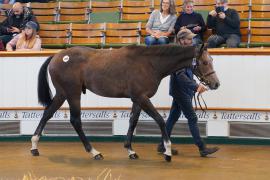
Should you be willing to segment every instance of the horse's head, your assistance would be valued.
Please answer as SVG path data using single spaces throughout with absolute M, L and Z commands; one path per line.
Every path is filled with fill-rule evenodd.
M 194 67 L 193 71 L 194 73 L 202 83 L 206 85 L 211 89 L 217 89 L 220 85 L 219 79 L 218 78 L 214 70 L 213 65 L 213 60 L 211 56 L 209 54 L 207 50 L 207 46 L 205 46 L 204 44 L 202 45 L 196 49 L 196 64 L 194 61 L 193 65 Z

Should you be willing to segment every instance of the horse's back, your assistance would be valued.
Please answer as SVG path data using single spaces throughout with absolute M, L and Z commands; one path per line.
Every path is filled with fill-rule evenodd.
M 132 46 L 133 47 L 126 47 L 119 49 L 110 50 L 108 49 L 100 50 L 84 47 L 74 47 L 60 52 L 54 56 L 49 66 L 49 70 L 53 81 L 64 89 L 66 87 L 73 87 L 75 86 L 79 88 L 84 87 L 99 95 L 109 97 L 130 97 L 130 93 L 137 94 L 134 92 L 136 86 L 136 91 L 145 91 L 142 89 L 148 89 L 146 84 L 153 84 L 157 80 L 149 77 L 154 74 L 151 70 L 151 65 L 147 64 L 148 60 L 144 58 L 136 53 L 136 47 Z M 157 89 L 156 84 L 154 88 Z

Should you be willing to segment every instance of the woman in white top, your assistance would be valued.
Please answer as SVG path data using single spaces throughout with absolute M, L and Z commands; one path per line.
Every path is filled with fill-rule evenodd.
M 36 23 L 32 21 L 30 21 L 26 23 L 25 28 L 21 33 L 16 36 L 10 41 L 7 43 L 6 48 L 7 51 L 40 51 L 41 49 L 41 40 L 37 34 L 37 29 L 38 27 Z
M 172 33 L 174 32 L 174 26 L 177 18 L 175 14 L 176 13 L 175 8 L 175 4 L 174 0 L 161 0 L 160 9 L 161 10 L 154 10 L 151 14 L 149 19 L 146 25 L 146 30 L 149 35 L 145 39 L 145 44 L 148 45 L 165 44 L 169 43 L 169 41 L 168 36 Z

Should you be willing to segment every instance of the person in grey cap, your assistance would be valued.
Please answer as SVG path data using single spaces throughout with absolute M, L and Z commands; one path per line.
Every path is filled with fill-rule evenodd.
M 208 155 L 218 151 L 218 147 L 207 148 L 205 143 L 201 138 L 197 122 L 198 122 L 198 118 L 193 108 L 192 103 L 192 98 L 196 92 L 201 93 L 205 92 L 208 89 L 204 85 L 198 84 L 193 78 L 192 68 L 186 68 L 178 71 L 172 74 L 170 78 L 170 87 L 169 94 L 173 97 L 173 101 L 171 107 L 169 116 L 166 122 L 166 129 L 170 137 L 172 130 L 182 112 L 187 119 L 190 131 L 194 141 L 198 148 L 201 157 L 205 157 Z M 192 39 L 197 35 L 193 33 L 188 29 L 183 29 L 178 32 L 177 37 L 177 43 L 181 46 L 192 46 Z M 166 151 L 162 142 L 158 146 L 157 151 L 160 152 Z M 172 154 L 177 156 L 178 152 L 177 149 L 172 149 Z
M 30 22 L 27 22 L 23 31 L 12 39 L 11 41 L 7 43 L 6 50 L 9 51 L 27 51 L 31 50 L 34 51 L 40 51 L 41 49 L 41 40 L 37 34 L 38 24 L 32 21 L 28 21 Z
M 193 33 L 192 32 L 192 31 L 188 29 L 182 29 L 182 30 L 178 32 L 177 37 L 177 43 L 182 46 L 192 46 L 193 42 L 193 38 L 197 35 Z

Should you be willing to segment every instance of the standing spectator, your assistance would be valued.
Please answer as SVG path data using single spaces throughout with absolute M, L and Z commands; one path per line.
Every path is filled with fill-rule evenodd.
M 168 44 L 169 40 L 168 36 L 172 33 L 174 32 L 174 27 L 176 19 L 177 18 L 175 14 L 176 13 L 174 0 L 161 0 L 160 9 L 161 10 L 154 10 L 151 14 L 149 19 L 146 25 L 146 30 L 148 34 L 151 34 L 145 38 L 145 43 L 148 47 L 150 45 L 163 44 Z
M 11 41 L 7 43 L 6 50 L 9 51 L 14 51 L 12 50 L 19 51 L 40 51 L 41 49 L 41 41 L 38 35 L 37 34 L 37 29 L 38 27 L 36 23 L 32 21 L 30 21 L 25 25 L 25 29 L 19 34 L 14 37 Z
M 16 2 L 13 6 L 11 10 L 9 10 L 7 14 L 7 18 L 0 24 L 0 39 L 4 44 L 4 45 L 12 39 L 12 37 L 20 33 L 28 21 L 33 21 L 37 23 L 38 26 L 38 24 L 36 18 L 33 14 L 31 10 L 29 8 L 25 7 L 20 3 Z
M 207 18 L 207 24 L 208 28 L 212 28 L 215 32 L 216 34 L 213 35 L 208 38 L 208 47 L 211 48 L 215 48 L 219 46 L 224 43 L 226 43 L 227 47 L 231 48 L 235 48 L 239 46 L 241 34 L 240 33 L 240 20 L 238 12 L 236 10 L 228 8 L 228 1 L 226 0 L 216 0 L 216 9 L 209 12 L 209 14 Z
M 181 30 L 185 28 L 186 28 L 192 31 L 192 32 L 197 35 L 193 38 L 193 41 L 194 45 L 202 44 L 203 42 L 203 33 L 205 32 L 206 28 L 206 27 L 205 23 L 201 14 L 194 12 L 194 4 L 193 0 L 185 0 L 183 6 L 183 11 L 179 16 L 175 24 L 175 32 L 176 34 Z
M 189 128 L 194 141 L 198 148 L 201 156 L 204 157 L 217 151 L 218 151 L 218 147 L 208 148 L 207 149 L 206 145 L 201 138 L 198 126 L 198 118 L 196 114 L 192 105 L 192 99 L 195 92 L 202 93 L 208 89 L 204 85 L 200 84 L 197 84 L 193 77 L 192 68 L 186 68 L 178 71 L 172 74 L 170 78 L 170 89 L 169 94 L 173 97 L 173 101 L 171 107 L 169 116 L 166 122 L 166 129 L 170 137 L 171 135 L 172 129 L 182 113 L 184 114 L 188 121 Z M 183 29 L 178 32 L 177 37 L 177 43 L 181 46 L 192 46 L 192 38 L 197 35 L 193 33 L 188 29 Z M 158 146 L 157 151 L 160 152 L 164 152 L 165 149 L 162 141 Z M 172 154 L 177 155 L 178 151 L 172 148 Z

